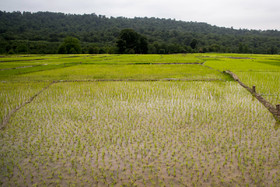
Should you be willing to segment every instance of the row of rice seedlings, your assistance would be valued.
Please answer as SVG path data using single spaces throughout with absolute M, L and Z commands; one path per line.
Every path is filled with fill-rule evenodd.
M 256 91 L 269 101 L 270 103 L 275 104 L 279 104 L 280 102 L 280 71 L 278 72 L 249 72 L 244 73 L 242 72 L 238 72 L 237 74 L 242 81 L 246 84 L 251 87 L 254 85 L 256 86 Z
M 106 185 L 128 185 L 166 186 L 207 185 L 278 185 L 280 177 L 279 170 L 279 130 L 275 131 L 273 127 L 275 122 L 273 118 L 262 105 L 236 83 L 172 82 L 142 83 L 109 82 L 105 83 L 63 83 L 55 84 L 38 97 L 34 102 L 18 112 L 11 122 L 10 127 L 0 134 L 1 140 L 1 180 L 3 185 L 83 185 L 87 186 Z
M 0 66 L 1 73 L 0 80 L 27 81 L 33 81 L 65 79 L 73 77 L 71 80 L 76 79 L 92 79 L 92 72 L 85 71 L 84 69 L 93 69 L 97 68 L 99 70 L 94 74 L 97 74 L 98 78 L 111 78 L 107 75 L 104 77 L 104 73 L 100 75 L 99 73 L 102 68 L 105 73 L 107 68 L 112 73 L 112 69 L 109 67 L 103 67 L 99 66 L 97 67 L 88 65 L 123 65 L 122 69 L 123 68 L 127 68 L 121 73 L 124 74 L 129 69 L 129 65 L 135 64 L 164 63 L 197 63 L 201 60 L 194 55 L 189 54 L 187 55 L 74 55 L 56 55 L 34 56 L 24 56 L 4 57 L 0 58 L 1 63 Z M 81 65 L 86 68 L 78 67 L 78 72 L 83 71 L 83 76 L 80 74 L 75 76 L 75 72 L 70 74 L 64 75 L 65 73 L 63 70 L 67 67 L 73 66 L 77 66 Z M 38 76 L 32 75 L 36 72 L 41 72 L 42 76 Z M 59 72 L 59 76 L 57 75 L 53 77 L 48 75 L 51 71 L 51 75 L 55 75 L 55 72 Z M 139 68 L 136 72 L 132 72 L 132 74 L 139 74 L 139 69 L 141 72 L 141 68 L 137 67 Z M 118 74 L 112 78 L 119 78 L 120 74 Z M 20 76 L 23 74 L 28 74 L 27 76 Z M 57 69 L 59 70 L 52 72 L 51 70 L 54 70 Z M 33 77 L 28 77 L 30 73 Z M 130 76 L 127 78 L 134 78 Z M 135 70 L 135 67 L 131 68 Z M 151 70 L 155 72 L 155 69 Z M 77 67 L 74 68 L 75 71 Z
M 5 116 L 7 116 L 12 110 L 21 105 L 25 102 L 31 97 L 37 93 L 49 83 L 45 82 L 47 83 L 18 83 L 4 82 L 0 82 L 0 124 L 1 124 Z
M 251 87 L 255 85 L 259 94 L 263 95 L 264 98 L 273 104 L 280 104 L 280 97 L 279 93 L 280 87 L 280 57 L 276 55 L 270 56 L 272 55 L 251 55 L 246 57 L 243 59 L 217 58 L 220 56 L 217 56 L 216 60 L 212 60 L 208 61 L 205 57 L 206 63 L 204 64 L 211 67 L 221 71 L 230 70 L 235 73 L 239 77 L 242 82 Z M 208 56 L 215 56 L 215 54 Z
M 278 55 L 270 56 L 272 55 L 245 55 L 241 56 L 239 55 L 237 56 L 233 54 L 205 54 L 207 55 L 202 55 L 202 58 L 206 61 L 205 65 L 221 71 L 231 70 L 233 72 L 272 72 L 279 71 L 279 64 L 276 64 L 280 61 L 280 56 Z
M 55 69 L 46 71 L 42 71 L 21 75 L 13 78 L 16 80 L 37 81 L 48 80 L 93 80 L 97 79 L 118 80 L 130 79 L 143 80 L 149 80 L 184 79 L 194 80 L 207 79 L 212 79 L 227 80 L 228 76 L 211 69 L 204 67 L 200 65 L 185 65 L 179 64 L 181 65 L 80 65 L 64 68 Z

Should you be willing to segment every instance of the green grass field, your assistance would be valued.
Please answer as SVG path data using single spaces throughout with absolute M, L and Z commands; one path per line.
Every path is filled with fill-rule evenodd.
M 0 58 L 0 116 L 1 122 L 16 108 L 54 81 L 57 81 L 41 93 L 31 102 L 12 114 L 4 129 L 0 130 L 0 185 L 5 186 L 247 186 L 278 186 L 280 182 L 280 128 L 270 112 L 245 89 L 222 71 L 230 70 L 239 76 L 240 80 L 249 86 L 256 85 L 259 93 L 274 105 L 280 103 L 280 56 L 229 54 L 179 54 L 177 55 L 47 55 L 5 56 Z

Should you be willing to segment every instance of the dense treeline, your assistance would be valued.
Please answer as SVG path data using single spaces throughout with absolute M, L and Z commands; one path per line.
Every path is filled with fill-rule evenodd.
M 226 28 L 222 27 L 212 26 L 206 23 L 188 22 L 178 21 L 170 19 L 148 18 L 135 18 L 131 19 L 122 17 L 107 17 L 100 15 L 92 14 L 78 15 L 58 13 L 44 12 L 31 13 L 29 12 L 6 12 L 0 11 L 0 53 L 37 53 L 41 54 L 48 53 L 58 53 L 61 48 L 65 38 L 70 37 L 76 38 L 80 41 L 81 49 L 77 50 L 70 50 L 74 53 L 118 53 L 117 41 L 122 30 L 127 28 L 132 29 L 144 37 L 148 44 L 147 53 L 172 53 L 195 52 L 223 52 L 276 54 L 280 52 L 280 31 L 274 30 L 267 30 L 267 31 Z

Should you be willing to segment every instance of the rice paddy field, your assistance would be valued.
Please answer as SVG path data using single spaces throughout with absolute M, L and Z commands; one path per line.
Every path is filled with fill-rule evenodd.
M 261 103 L 223 71 L 229 70 L 235 73 L 243 83 L 249 86 L 256 85 L 256 91 L 273 105 L 280 104 L 280 56 L 231 54 L 212 54 L 143 55 L 46 55 L 4 56 L 0 58 L 0 185 L 5 186 L 280 186 L 280 126 L 273 116 Z

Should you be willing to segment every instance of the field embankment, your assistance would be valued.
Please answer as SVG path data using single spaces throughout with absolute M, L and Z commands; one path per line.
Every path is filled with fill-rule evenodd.
M 251 88 L 246 85 L 242 82 L 241 82 L 237 76 L 238 75 L 236 75 L 230 71 L 226 71 L 224 72 L 232 76 L 234 80 L 236 80 L 240 85 L 246 89 L 256 98 L 271 112 L 277 121 L 280 121 L 280 110 L 277 104 L 275 107 L 261 96 L 260 94 L 256 93 L 256 87 L 254 86 Z

